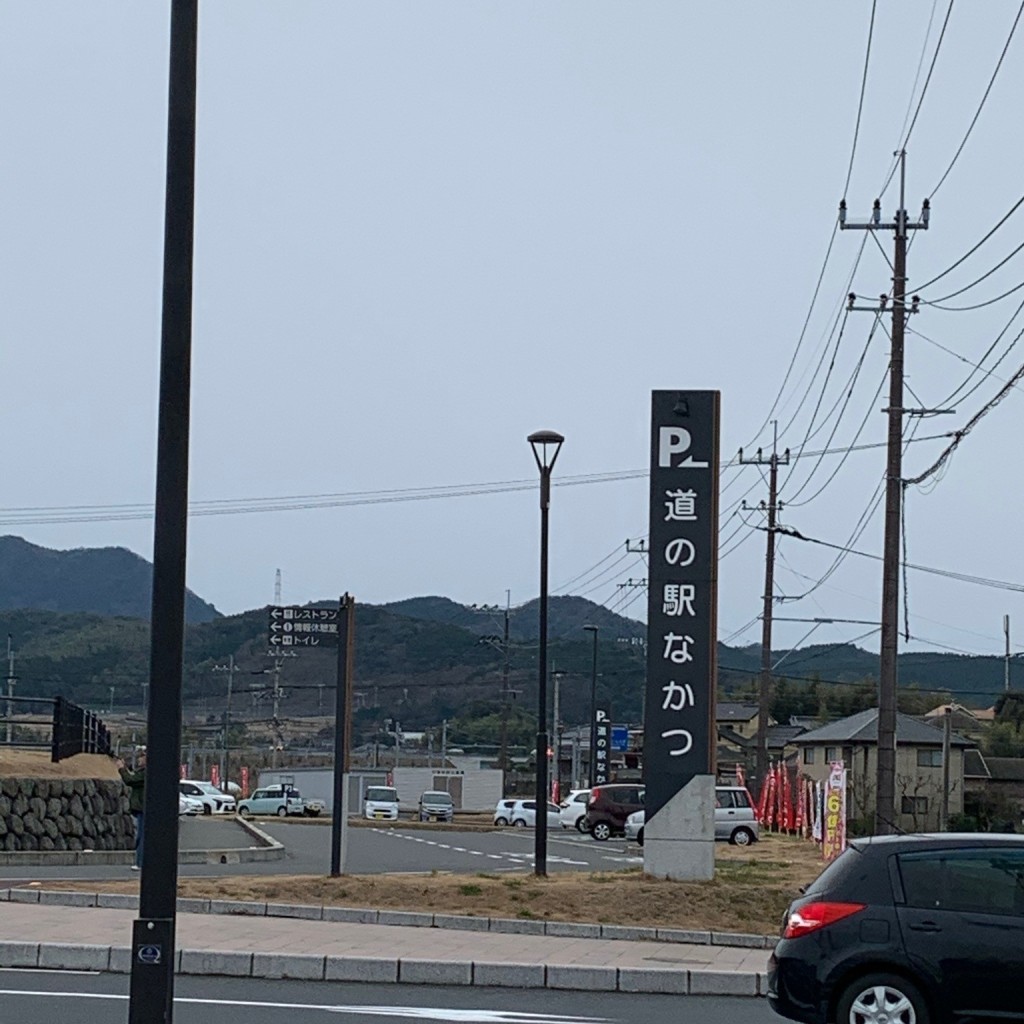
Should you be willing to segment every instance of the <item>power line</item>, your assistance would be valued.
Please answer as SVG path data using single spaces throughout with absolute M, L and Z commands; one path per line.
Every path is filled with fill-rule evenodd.
M 877 0 L 873 0 L 871 10 L 865 56 L 854 133 L 846 179 L 843 189 L 843 196 L 847 193 L 852 175 L 864 102 L 876 12 Z
M 1024 243 L 1015 248 L 1011 253 L 981 276 L 975 280 L 959 289 L 946 295 L 933 300 L 921 299 L 922 303 L 928 305 L 935 305 L 955 297 L 969 290 L 979 284 L 1000 269 L 1024 248 Z
M 983 109 L 999 72 L 1024 10 L 1024 1 L 1018 10 L 1005 43 L 978 107 L 950 163 L 931 192 L 929 197 L 933 197 L 942 185 L 957 162 L 976 124 Z
M 946 407 L 950 406 L 954 401 L 964 401 L 978 390 L 1008 356 L 1024 333 L 1024 328 L 1013 339 L 1002 354 L 992 366 L 988 368 L 970 390 L 964 390 L 975 375 L 975 370 L 972 370 L 956 389 L 943 399 L 940 405 Z M 982 356 L 976 369 L 982 369 L 984 362 L 994 351 L 1002 339 L 1008 332 L 1019 315 L 1024 308 L 1023 300 L 1014 311 L 1002 329 Z
M 902 141 L 897 148 L 898 151 L 905 151 L 915 127 L 925 99 L 945 36 L 950 19 L 955 0 L 950 0 L 933 54 L 927 75 L 923 86 L 910 124 Z M 884 194 L 892 180 L 899 165 L 899 160 L 895 161 L 883 186 L 881 192 Z M 929 30 L 925 42 L 926 47 L 931 22 L 929 22 Z
M 954 440 L 946 447 L 932 466 L 917 476 L 904 481 L 904 487 L 922 482 L 941 468 L 959 446 L 962 441 L 978 423 L 982 419 L 1003 400 L 1016 383 L 1024 377 L 1024 365 L 1021 366 L 1014 375 L 987 404 L 966 423 L 964 427 L 955 432 Z
M 938 275 L 918 287 L 917 291 L 922 292 L 936 282 L 946 276 L 963 263 L 993 236 L 1020 207 L 1024 202 L 1023 195 L 998 222 L 970 249 L 962 256 Z
M 991 299 L 982 302 L 967 306 L 949 306 L 940 304 L 940 299 L 923 303 L 936 309 L 946 311 L 972 311 L 992 305 L 1015 293 L 1024 287 L 1024 282 L 1022 282 L 1005 292 Z
M 906 567 L 915 571 L 921 572 L 975 585 L 1015 592 L 1024 592 L 1024 584 L 1020 584 L 922 565 L 906 562 Z M 851 554 L 877 561 L 883 561 L 883 556 L 859 550 L 849 546 L 840 545 L 804 535 L 792 529 L 780 528 L 781 532 L 802 541 L 842 552 L 847 555 Z

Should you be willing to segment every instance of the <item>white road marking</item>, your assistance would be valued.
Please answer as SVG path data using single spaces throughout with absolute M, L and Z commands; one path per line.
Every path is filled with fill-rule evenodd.
M 607 1018 L 538 1014 L 515 1011 L 406 1006 L 363 1005 L 330 1005 L 310 1003 L 292 1003 L 264 1001 L 175 997 L 175 1004 L 185 1004 L 290 1010 L 317 1010 L 338 1014 L 361 1014 L 375 1016 L 473 1024 L 612 1024 Z M 0 996 L 15 996 L 52 999 L 90 999 L 126 1002 L 129 994 L 23 990 L 0 990 Z

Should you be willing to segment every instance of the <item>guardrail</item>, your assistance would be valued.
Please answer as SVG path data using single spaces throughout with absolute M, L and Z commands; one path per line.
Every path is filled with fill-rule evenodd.
M 8 695 L 0 698 L 0 706 L 7 704 L 6 716 L 0 716 L 0 747 L 49 750 L 54 763 L 80 753 L 108 754 L 112 752 L 110 732 L 99 716 L 61 697 L 51 698 L 39 698 Z M 38 730 L 41 726 L 49 730 L 49 739 L 29 740 L 17 738 L 17 732 L 26 728 Z M 37 715 L 13 717 L 14 705 L 42 707 Z

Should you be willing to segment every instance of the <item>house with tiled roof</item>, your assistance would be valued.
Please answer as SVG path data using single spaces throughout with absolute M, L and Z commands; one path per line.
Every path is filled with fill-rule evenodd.
M 813 780 L 825 781 L 832 762 L 842 761 L 848 771 L 848 818 L 874 821 L 878 755 L 878 708 L 866 710 L 801 734 L 791 741 L 800 751 L 798 763 L 800 774 Z M 896 726 L 896 826 L 903 831 L 926 831 L 939 829 L 943 792 L 943 730 L 898 712 Z M 964 754 L 976 744 L 958 734 L 952 734 L 950 743 L 949 788 L 949 815 L 962 813 L 964 805 Z

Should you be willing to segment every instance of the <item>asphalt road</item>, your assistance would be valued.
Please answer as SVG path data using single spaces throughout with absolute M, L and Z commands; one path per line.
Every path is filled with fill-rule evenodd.
M 438 871 L 460 873 L 529 871 L 533 869 L 533 829 L 460 832 L 446 827 L 435 829 L 414 829 L 362 827 L 349 829 L 347 872 L 356 874 L 407 873 Z M 286 846 L 287 854 L 283 860 L 258 863 L 194 865 L 179 865 L 179 877 L 201 877 L 237 875 L 325 874 L 329 871 L 331 830 L 329 826 L 272 821 L 259 823 L 259 827 Z M 548 841 L 548 871 L 614 870 L 643 864 L 639 849 L 620 839 L 600 843 L 573 830 L 550 831 Z M 0 887 L 57 878 L 89 880 L 132 878 L 127 866 L 84 866 L 80 867 L 0 867 Z M 229 822 L 194 822 L 189 824 L 198 830 L 215 829 L 218 837 L 228 828 L 238 828 Z
M 777 1020 L 763 1000 L 746 998 L 658 996 L 540 990 L 515 990 L 399 985 L 378 985 L 248 979 L 179 977 L 175 982 L 175 1024 L 277 1024 L 286 1018 L 290 1024 L 325 1024 L 332 1019 L 361 1024 L 381 1024 L 385 1020 L 451 1022 L 463 1024 L 711 1024 L 762 1024 Z M 52 1024 L 57 1021 L 121 1024 L 127 1019 L 129 979 L 125 976 L 61 972 L 0 970 L 0 1000 L 4 1021 L 16 1020 L 21 1024 Z

